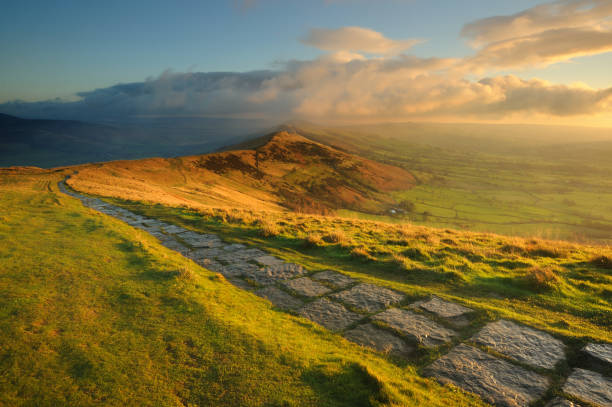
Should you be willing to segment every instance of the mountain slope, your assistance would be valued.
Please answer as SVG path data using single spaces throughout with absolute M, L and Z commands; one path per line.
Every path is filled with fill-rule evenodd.
M 293 133 L 279 132 L 268 137 L 252 149 L 234 150 L 205 155 L 165 159 L 153 159 L 113 162 L 83 167 L 69 182 L 77 189 L 96 194 L 157 201 L 162 197 L 167 204 L 179 204 L 197 206 L 227 206 L 258 209 L 274 209 L 289 208 L 304 212 L 326 213 L 342 207 L 367 212 L 380 212 L 395 204 L 388 192 L 396 190 L 406 190 L 414 186 L 414 177 L 406 170 L 382 164 L 337 150 Z

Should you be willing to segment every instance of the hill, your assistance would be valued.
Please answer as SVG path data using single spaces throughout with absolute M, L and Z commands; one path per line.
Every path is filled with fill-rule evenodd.
M 566 128 L 551 126 L 398 123 L 394 124 L 329 127 L 301 123 L 285 127 L 291 131 L 296 131 L 308 138 L 344 151 L 408 170 L 415 176 L 417 186 L 408 190 L 392 192 L 392 196 L 412 211 L 383 216 L 347 211 L 337 212 L 342 215 L 396 222 L 410 222 L 426 225 L 459 229 L 607 244 L 612 243 L 612 183 L 609 176 L 612 172 L 612 129 Z
M 227 151 L 205 155 L 172 158 L 114 162 L 82 167 L 70 181 L 75 188 L 102 195 L 133 198 L 192 206 L 220 206 L 244 208 L 277 210 L 283 208 L 313 213 L 328 213 L 340 208 L 369 212 L 380 212 L 396 204 L 389 192 L 397 190 L 406 190 L 414 186 L 414 177 L 406 170 L 365 159 L 307 139 L 295 133 L 279 132 L 260 139 L 248 149 Z
M 241 141 L 252 131 L 258 132 L 267 125 L 253 121 L 248 121 L 204 118 L 158 118 L 142 119 L 104 124 L 65 120 L 50 120 L 26 119 L 0 114 L 0 167 L 17 166 L 37 166 L 46 168 L 122 159 L 132 159 L 156 156 L 167 157 L 190 154 L 195 151 L 203 153 L 213 151 L 223 146 Z

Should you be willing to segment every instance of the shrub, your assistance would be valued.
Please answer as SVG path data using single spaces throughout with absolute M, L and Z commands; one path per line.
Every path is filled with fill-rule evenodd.
M 534 266 L 526 271 L 525 275 L 523 278 L 526 288 L 536 292 L 547 291 L 557 288 L 560 282 L 558 275 L 551 267 L 544 267 Z

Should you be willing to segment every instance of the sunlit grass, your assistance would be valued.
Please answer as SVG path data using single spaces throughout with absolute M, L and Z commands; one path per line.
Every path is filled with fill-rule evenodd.
M 261 406 L 481 405 L 476 399 L 418 376 L 414 367 L 406 366 L 352 344 L 303 319 L 272 309 L 268 302 L 227 283 L 223 277 L 202 268 L 158 244 L 154 238 L 119 221 L 83 207 L 78 201 L 58 193 L 56 183 L 64 175 L 58 174 L 0 176 L 0 404 L 50 406 L 70 405 Z M 258 217 L 225 214 L 225 222 L 178 209 L 136 205 L 138 209 L 191 226 L 214 226 L 226 235 L 238 237 L 242 222 L 257 223 Z M 276 223 L 282 232 L 277 237 L 262 238 L 255 223 L 240 237 L 258 242 L 274 250 L 275 244 L 289 242 L 286 227 L 295 225 Z M 297 250 L 293 258 L 304 260 Z

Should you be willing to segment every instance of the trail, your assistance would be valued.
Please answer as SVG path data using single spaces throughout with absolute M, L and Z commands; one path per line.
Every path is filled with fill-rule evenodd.
M 90 198 L 67 189 L 63 180 L 59 185 L 60 192 L 80 200 L 85 206 L 125 222 L 156 237 L 162 245 L 190 259 L 207 269 L 221 274 L 232 284 L 268 300 L 278 309 L 302 316 L 358 344 L 409 361 L 418 349 L 440 349 L 441 353 L 451 350 L 423 369 L 423 374 L 479 395 L 484 400 L 495 405 L 507 407 L 527 406 L 548 397 L 559 390 L 551 379 L 553 375 L 568 374 L 568 368 L 559 373 L 557 366 L 566 362 L 567 345 L 547 333 L 505 320 L 491 321 L 472 337 L 468 337 L 474 311 L 461 305 L 434 297 L 406 305 L 406 294 L 375 285 L 364 283 L 336 271 L 310 272 L 299 264 L 289 263 L 270 255 L 259 248 L 225 242 L 216 235 L 198 233 L 176 225 L 141 216 L 96 198 Z M 573 367 L 562 391 L 572 397 L 597 405 L 612 406 L 612 379 L 594 371 Z M 592 348 L 603 347 L 603 351 L 589 352 L 588 347 L 582 351 L 611 368 L 612 362 L 604 356 L 612 354 L 612 344 L 589 344 Z M 552 406 L 573 404 L 546 404 Z

